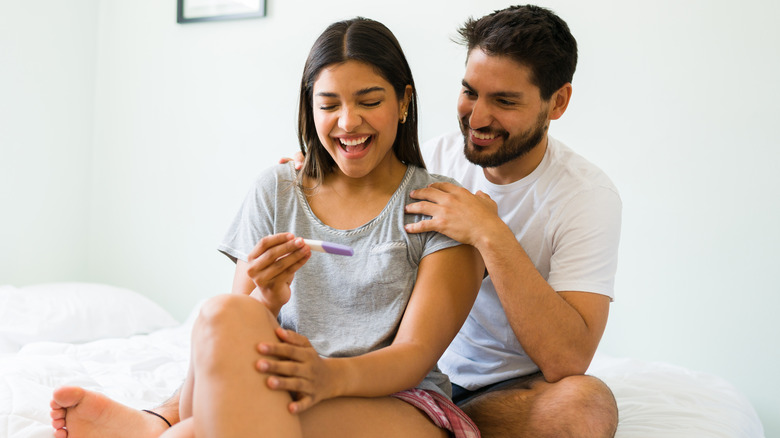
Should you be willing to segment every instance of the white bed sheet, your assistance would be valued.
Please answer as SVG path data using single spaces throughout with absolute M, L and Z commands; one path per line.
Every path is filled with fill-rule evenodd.
M 27 342 L 17 351 L 0 353 L 0 437 L 17 438 L 52 438 L 48 406 L 52 390 L 61 385 L 79 385 L 99 392 L 135 408 L 149 408 L 168 398 L 180 385 L 186 373 L 189 355 L 189 336 L 193 315 L 183 324 L 172 326 L 165 315 L 134 329 L 149 333 L 115 337 L 104 337 L 86 342 L 49 342 L 44 339 Z M 602 379 L 612 388 L 619 405 L 620 419 L 617 438 L 686 437 L 762 438 L 764 433 L 756 412 L 746 398 L 722 378 L 665 363 L 639 361 L 632 359 L 597 356 L 588 372 Z M 89 324 L 89 321 L 72 321 L 68 324 Z M 149 306 L 148 302 L 140 301 L 140 307 Z M 4 335 L 0 325 L 0 341 Z M 151 309 L 136 309 L 145 313 Z M 4 291 L 0 286 L 0 300 Z

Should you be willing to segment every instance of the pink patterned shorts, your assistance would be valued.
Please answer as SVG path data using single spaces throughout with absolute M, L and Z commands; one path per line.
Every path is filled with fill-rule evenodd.
M 475 424 L 460 408 L 447 398 L 436 392 L 423 390 L 415 388 L 399 392 L 391 395 L 416 407 L 425 413 L 437 427 L 450 431 L 455 438 L 481 438 L 480 432 Z

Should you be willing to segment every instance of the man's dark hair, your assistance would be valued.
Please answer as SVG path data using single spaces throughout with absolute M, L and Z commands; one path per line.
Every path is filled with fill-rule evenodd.
M 469 19 L 459 31 L 463 44 L 467 46 L 469 53 L 477 47 L 490 56 L 506 56 L 531 69 L 531 82 L 540 89 L 541 98 L 548 101 L 553 93 L 567 83 L 572 82 L 577 62 L 577 43 L 565 21 L 548 9 L 532 5 L 512 6 L 505 9 L 496 11 L 479 19 Z

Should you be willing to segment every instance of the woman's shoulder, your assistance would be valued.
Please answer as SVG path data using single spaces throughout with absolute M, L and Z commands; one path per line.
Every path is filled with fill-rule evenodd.
M 460 187 L 462 185 L 457 181 L 450 177 L 438 174 L 431 173 L 427 170 L 416 166 L 410 166 L 413 167 L 412 184 L 410 184 L 416 188 L 423 187 L 433 183 L 442 182 L 450 183 Z
M 260 171 L 255 178 L 254 185 L 256 188 L 263 187 L 267 188 L 278 186 L 280 182 L 295 182 L 296 178 L 296 172 L 293 163 L 289 162 L 290 163 L 277 164 L 270 166 Z

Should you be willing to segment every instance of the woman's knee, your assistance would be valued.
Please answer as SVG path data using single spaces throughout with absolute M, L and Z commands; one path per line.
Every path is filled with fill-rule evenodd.
M 216 296 L 210 299 L 203 304 L 194 325 L 192 335 L 193 346 L 233 339 L 243 330 L 249 329 L 253 330 L 274 329 L 270 325 L 270 321 L 267 310 L 264 305 L 255 299 L 244 295 L 226 294 Z

